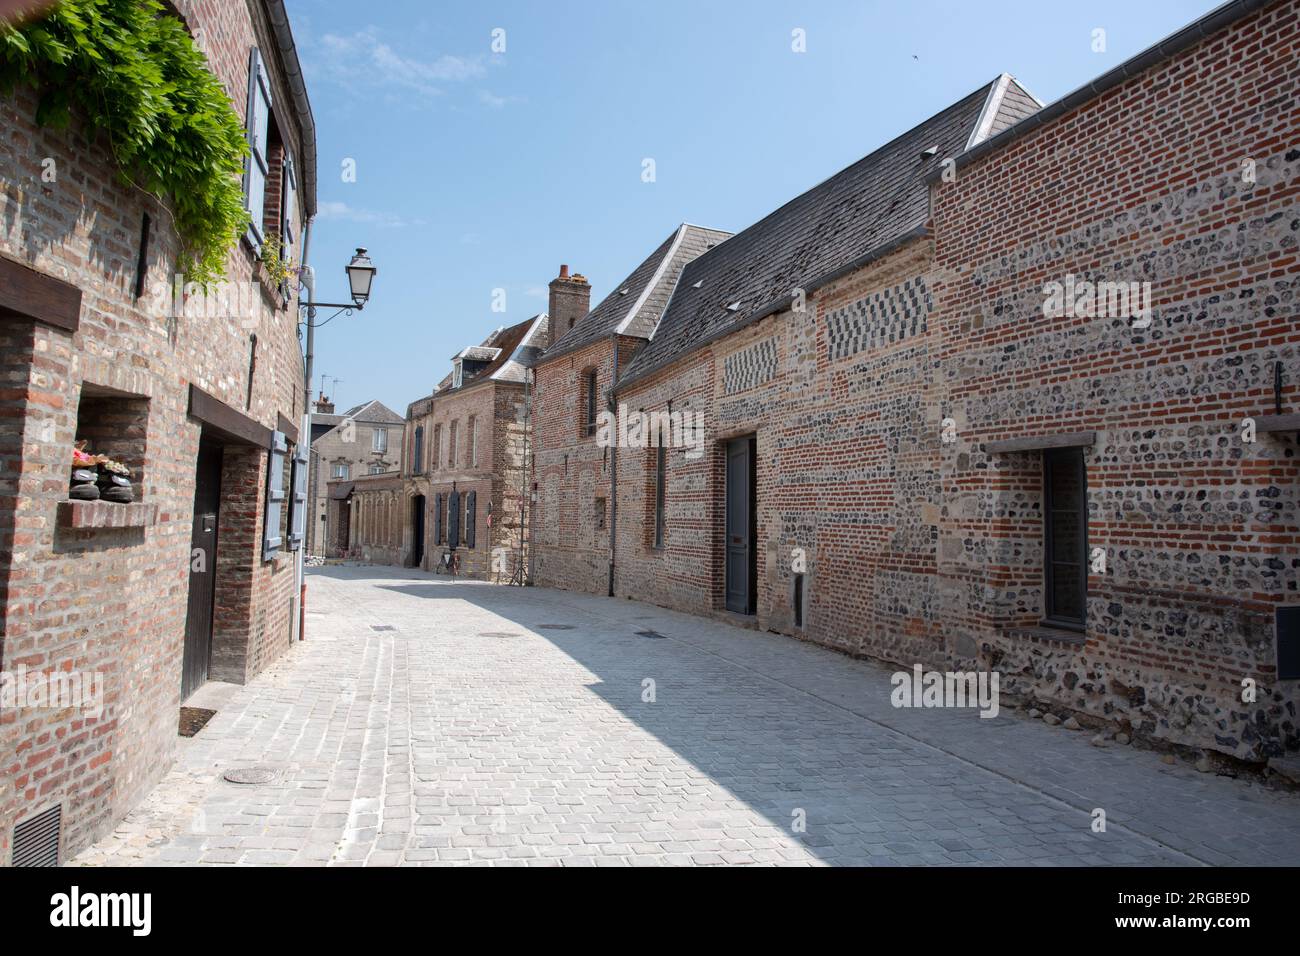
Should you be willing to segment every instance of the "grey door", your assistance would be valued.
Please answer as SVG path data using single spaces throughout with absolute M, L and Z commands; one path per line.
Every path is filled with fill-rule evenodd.
M 727 447 L 725 536 L 726 542 L 725 596 L 727 610 L 743 614 L 754 614 L 756 594 L 756 568 L 754 542 L 756 534 L 756 512 L 754 499 L 756 490 L 755 441 L 753 436 L 730 440 Z

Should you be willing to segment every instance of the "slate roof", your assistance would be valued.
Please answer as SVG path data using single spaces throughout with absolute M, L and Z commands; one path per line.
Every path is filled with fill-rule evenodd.
M 649 338 L 653 332 L 683 268 L 690 261 L 729 238 L 731 233 L 683 223 L 646 259 L 591 311 L 541 355 L 542 361 L 570 352 L 617 333 L 634 337 Z
M 394 424 L 404 424 L 404 419 L 377 400 L 372 400 L 355 406 L 348 410 L 339 418 L 339 422 L 348 419 L 369 423 Z
M 771 213 L 771 214 L 686 265 L 651 342 L 630 361 L 619 385 L 633 381 L 740 327 L 788 305 L 795 288 L 808 292 L 922 232 L 930 211 L 927 175 L 949 157 L 957 157 L 979 138 L 980 127 L 1016 121 L 1002 112 L 1024 108 L 1018 83 L 1014 103 L 1003 94 L 1014 87 L 1001 76 Z M 938 147 L 932 156 L 921 155 L 931 147 Z
M 433 392 L 408 405 L 408 417 L 416 415 L 416 407 L 450 393 L 457 393 L 480 382 L 487 380 L 510 382 L 524 382 L 528 376 L 528 357 L 536 351 L 535 342 L 544 336 L 549 320 L 544 312 L 515 325 L 496 329 L 479 346 L 471 346 L 457 353 L 457 357 L 477 358 L 491 356 L 491 362 L 458 388 L 452 389 L 453 372 L 448 372 L 438 384 Z

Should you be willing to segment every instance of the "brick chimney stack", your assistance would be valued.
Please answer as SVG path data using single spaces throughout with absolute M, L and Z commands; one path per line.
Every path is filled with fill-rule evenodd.
M 321 392 L 315 404 L 315 411 L 320 414 L 327 414 L 332 415 L 335 411 L 335 404 Z
M 569 331 L 590 309 L 591 288 L 585 277 L 577 273 L 570 275 L 568 264 L 561 265 L 559 275 L 549 283 L 549 302 L 548 306 L 549 324 L 546 344 L 547 348 Z

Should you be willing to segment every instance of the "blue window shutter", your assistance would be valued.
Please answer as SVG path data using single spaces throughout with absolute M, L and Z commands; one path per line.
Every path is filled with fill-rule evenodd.
M 264 527 L 264 540 L 263 559 L 269 561 L 277 555 L 282 543 L 280 528 L 281 511 L 286 497 L 284 486 L 284 468 L 287 451 L 287 444 L 283 433 L 276 431 L 273 435 L 268 461 L 268 473 Z
M 465 546 L 471 549 L 475 547 L 476 505 L 476 492 L 472 490 L 467 493 L 466 500 L 465 527 Z
M 292 469 L 292 497 L 290 501 L 289 539 L 288 550 L 296 551 L 301 548 L 304 538 L 307 515 L 307 489 L 308 463 L 305 444 L 299 442 L 295 447 Z
M 267 144 L 271 99 L 269 83 L 259 50 L 255 47 L 250 52 L 248 99 L 245 129 L 251 151 L 245 162 L 245 205 L 251 217 L 247 237 L 250 243 L 260 252 L 263 239 L 263 218 L 266 180 L 268 169 Z
M 461 497 L 459 492 L 452 491 L 449 497 L 448 518 L 449 530 L 448 543 L 450 547 L 455 548 L 460 545 L 460 505 Z
M 281 260 L 287 265 L 292 261 L 296 240 L 297 205 L 296 190 L 296 174 L 293 159 L 286 154 L 283 167 L 282 188 Z

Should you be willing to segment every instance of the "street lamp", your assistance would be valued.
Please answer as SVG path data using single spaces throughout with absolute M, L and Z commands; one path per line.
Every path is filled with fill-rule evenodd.
M 315 329 L 327 324 L 339 315 L 362 309 L 370 297 L 373 280 L 377 270 L 368 256 L 365 248 L 359 246 L 346 268 L 352 302 L 348 304 L 315 302 L 315 277 L 313 267 L 306 265 L 311 232 L 309 219 L 303 250 L 303 265 L 300 270 L 300 279 L 307 293 L 307 302 L 299 301 L 299 307 L 305 310 L 305 317 L 301 322 L 305 327 L 304 381 L 304 408 L 300 441 L 309 472 L 312 464 L 313 450 L 311 446 L 311 389 L 313 374 Z M 299 641 L 305 638 L 305 611 L 306 589 L 304 573 L 305 540 L 298 552 L 295 575 L 299 591 Z M 339 310 L 323 321 L 316 322 L 316 310 L 323 307 Z
M 362 308 L 370 296 L 371 285 L 377 271 L 367 254 L 367 250 L 363 247 L 358 247 L 354 256 L 351 261 L 345 269 L 349 280 L 352 298 L 358 309 Z

